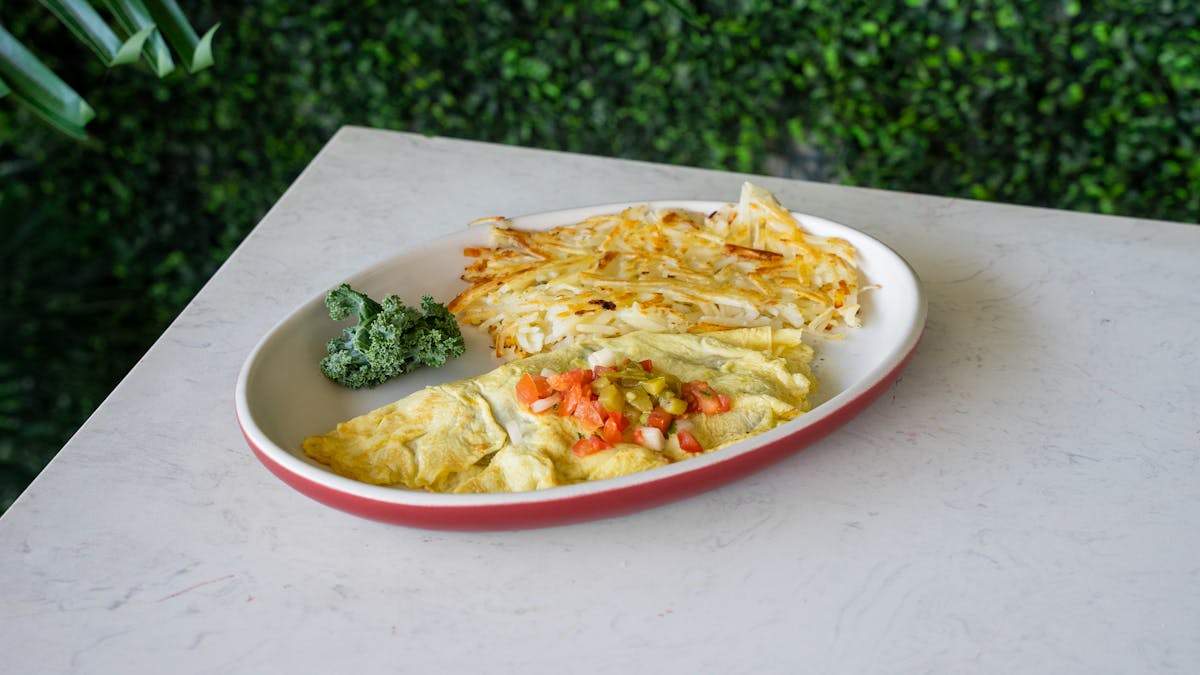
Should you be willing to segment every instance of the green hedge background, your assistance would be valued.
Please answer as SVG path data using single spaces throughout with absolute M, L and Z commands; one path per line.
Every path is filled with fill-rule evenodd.
M 0 20 L 83 94 L 98 112 L 86 144 L 60 137 L 9 101 L 0 99 L 0 256 L 5 272 L 0 308 L 0 509 L 11 502 L 98 404 L 339 126 L 355 124 L 539 147 L 999 201 L 1192 222 L 1200 221 L 1200 4 L 1189 1 L 988 0 L 632 2 L 444 0 L 440 2 L 180 2 L 197 27 L 222 22 L 215 40 L 216 68 L 161 81 L 142 69 L 105 71 L 35 2 L 0 6 Z

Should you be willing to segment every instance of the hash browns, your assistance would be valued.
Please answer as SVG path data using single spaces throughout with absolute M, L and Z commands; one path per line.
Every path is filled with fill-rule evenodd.
M 507 219 L 492 219 L 490 247 L 468 247 L 463 253 L 473 259 L 461 276 L 470 286 L 447 305 L 461 323 L 483 327 L 491 335 L 497 356 L 518 359 L 587 336 L 615 337 L 635 330 L 695 333 L 763 325 L 779 328 L 805 328 L 819 334 L 836 335 L 841 328 L 860 326 L 858 295 L 861 289 L 854 247 L 844 239 L 813 236 L 769 191 L 745 182 L 738 204 L 727 204 L 710 214 L 677 208 L 656 209 L 643 205 L 538 232 L 513 229 Z

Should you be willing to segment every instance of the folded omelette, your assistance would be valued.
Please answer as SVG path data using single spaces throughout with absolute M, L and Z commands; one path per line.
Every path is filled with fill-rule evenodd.
M 303 452 L 340 475 L 371 484 L 456 493 L 525 491 L 616 477 L 684 460 L 701 452 L 712 452 L 775 427 L 806 412 L 816 384 L 811 372 L 812 350 L 801 341 L 801 330 L 758 327 L 694 334 L 635 332 L 618 337 L 583 340 L 509 363 L 483 375 L 425 388 L 395 402 L 342 423 L 332 431 L 303 440 Z M 622 391 L 632 402 L 642 381 L 703 382 L 727 402 L 720 413 L 706 414 L 693 410 L 677 415 L 654 443 L 644 440 L 655 432 L 646 425 L 647 414 L 629 407 L 628 427 L 584 454 L 578 450 L 580 440 L 602 432 L 581 426 L 576 416 L 555 413 L 561 405 L 557 392 L 533 407 L 517 395 L 519 382 L 551 373 L 587 372 L 600 354 L 618 364 L 643 364 L 647 374 Z M 591 388 L 611 384 L 597 377 Z

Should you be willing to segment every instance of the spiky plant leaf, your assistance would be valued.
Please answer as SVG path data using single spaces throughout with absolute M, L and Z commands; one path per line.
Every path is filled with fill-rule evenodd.
M 23 103 L 52 126 L 66 134 L 79 139 L 87 138 L 83 127 L 96 115 L 93 110 L 82 97 L 45 65 L 17 39 L 0 25 L 0 79 L 6 83 L 13 98 Z
M 138 30 L 123 42 L 87 0 L 41 0 L 42 4 L 53 14 L 86 46 L 108 67 L 123 65 L 136 61 L 142 51 L 143 45 L 153 30 Z
M 220 24 L 214 25 L 200 38 L 175 0 L 144 0 L 145 7 L 169 45 L 191 73 L 210 67 L 214 62 L 211 46 L 213 36 Z
M 143 52 L 147 62 L 158 77 L 162 78 L 174 71 L 174 61 L 162 33 L 158 31 L 147 9 L 141 0 L 105 0 L 105 5 L 122 29 L 132 35 L 149 28 L 154 31 L 143 46 Z

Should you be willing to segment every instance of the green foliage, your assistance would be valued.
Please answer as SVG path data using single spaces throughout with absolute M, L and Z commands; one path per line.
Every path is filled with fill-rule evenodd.
M 351 124 L 758 173 L 773 155 L 797 162 L 815 157 L 808 170 L 817 179 L 936 194 L 1195 222 L 1200 219 L 1200 4 L 1175 0 L 940 0 L 767 2 L 466 0 L 302 3 L 276 0 L 254 3 L 184 3 L 194 25 L 222 24 L 214 68 L 189 77 L 123 77 L 115 82 L 37 6 L 4 7 L 0 19 L 68 82 L 85 88 L 97 114 L 84 145 L 48 134 L 23 110 L 0 105 L 0 201 L 8 279 L 0 303 L 6 341 L 0 361 L 0 470 L 31 475 L 123 374 L 339 126 Z
M 922 11 L 900 11 L 880 22 L 879 12 L 847 11 L 843 20 L 852 27 L 819 36 L 826 49 L 851 62 L 840 75 L 827 70 L 805 78 L 829 116 L 806 123 L 806 142 L 841 148 L 845 162 L 834 179 L 868 185 L 1081 210 L 1195 221 L 1200 213 L 1196 140 L 1200 135 L 1200 96 L 1195 65 L 1200 55 L 1200 11 L 1194 3 L 1146 2 L 993 2 L 945 3 L 910 2 Z

